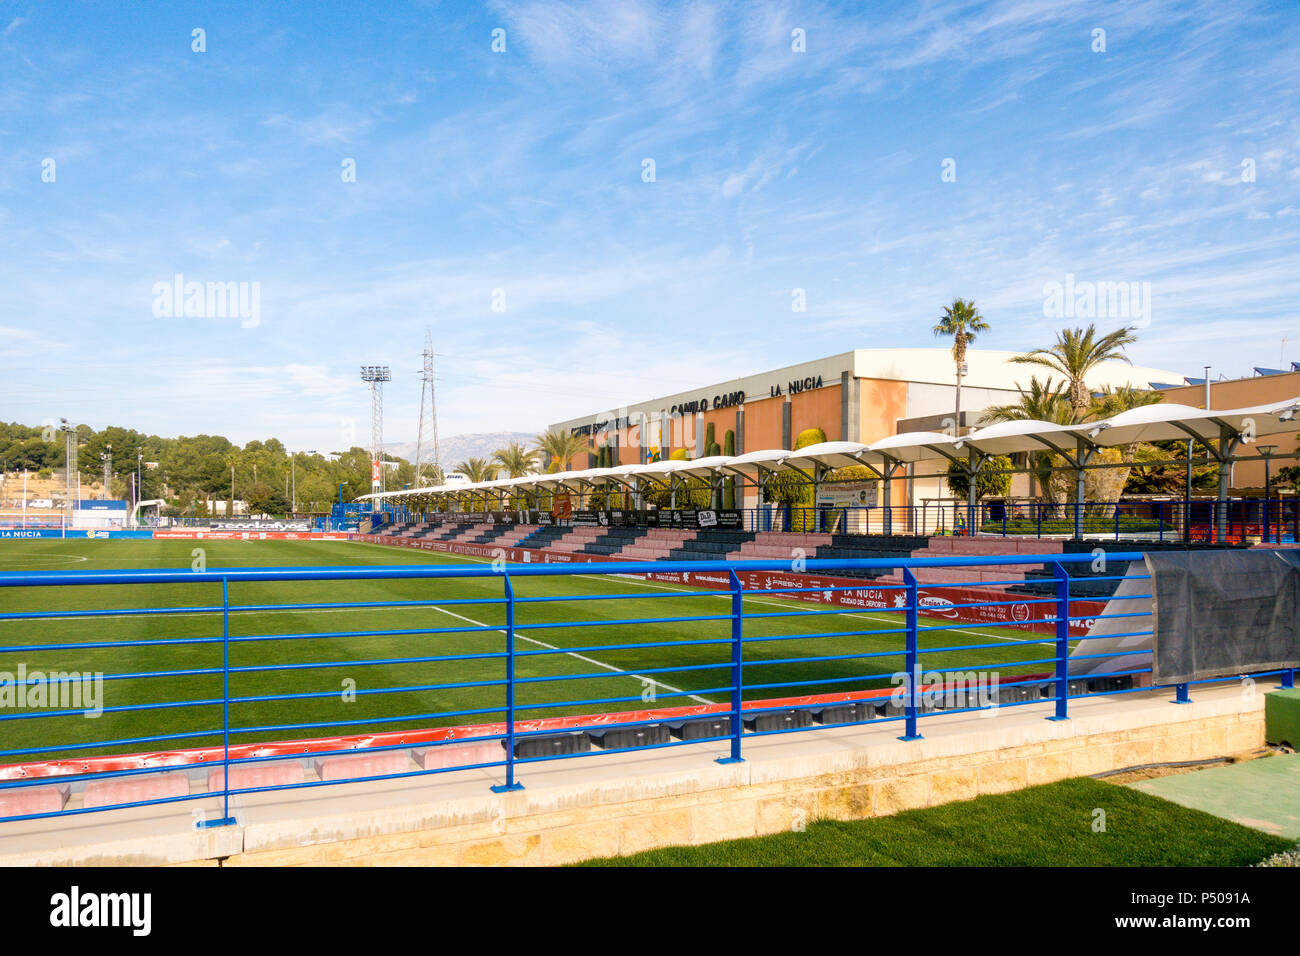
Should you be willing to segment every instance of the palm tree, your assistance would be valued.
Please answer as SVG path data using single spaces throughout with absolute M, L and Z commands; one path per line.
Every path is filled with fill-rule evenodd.
M 1163 395 L 1157 390 L 1136 388 L 1129 383 L 1113 389 L 1109 385 L 1104 387 L 1103 391 L 1093 396 L 1092 417 L 1107 418 L 1132 409 L 1158 403 L 1163 400 Z
M 1127 384 L 1117 388 L 1105 387 L 1102 392 L 1092 396 L 1090 417 L 1107 418 L 1134 408 L 1155 404 L 1163 400 L 1162 392 L 1152 389 L 1140 389 Z M 1103 470 L 1096 474 L 1096 481 L 1102 485 L 1101 497 L 1113 496 L 1117 499 L 1122 496 L 1142 442 L 1132 442 L 1120 447 L 1118 459 L 1129 467 Z
M 1085 329 L 1064 329 L 1057 333 L 1057 342 L 1049 349 L 1036 349 L 1024 355 L 1013 358 L 1012 362 L 1042 366 L 1062 374 L 1069 385 L 1069 396 L 1074 422 L 1083 422 L 1093 409 L 1093 399 L 1084 380 L 1097 365 L 1110 360 L 1130 361 L 1124 353 L 1124 347 L 1137 341 L 1133 328 L 1124 328 L 1097 338 L 1094 324 Z
M 561 431 L 550 431 L 536 436 L 536 451 L 544 457 L 541 463 L 544 468 L 554 462 L 560 471 L 570 470 L 570 463 L 573 458 L 586 451 L 588 443 L 584 437 Z
M 499 448 L 492 453 L 492 461 L 504 469 L 507 478 L 521 478 L 537 467 L 537 450 L 525 448 L 522 442 L 513 441 L 504 448 Z
M 961 419 L 961 385 L 965 370 L 965 361 L 968 344 L 974 342 L 977 333 L 989 331 L 990 327 L 979 313 L 973 302 L 958 298 L 953 301 L 952 305 L 944 308 L 944 314 L 932 330 L 936 336 L 952 336 L 954 340 L 952 352 L 956 368 L 956 395 L 954 428 L 959 430 Z
M 1069 401 L 1066 383 L 1055 384 L 1050 376 L 1043 382 L 1035 376 L 1031 376 L 1030 387 L 1026 392 L 1017 382 L 1017 389 L 1021 392 L 1019 401 L 1010 405 L 994 406 L 986 409 L 980 420 L 980 425 L 1005 421 L 1041 421 L 1056 424 L 1073 424 L 1072 408 Z
M 1032 375 L 1028 392 L 1017 384 L 1020 395 L 1019 401 L 1013 404 L 991 407 L 985 411 L 980 420 L 981 424 L 1005 421 L 1039 421 L 1057 424 L 1072 424 L 1073 414 L 1065 382 L 1055 385 L 1050 375 L 1044 383 Z M 1051 452 L 1033 452 L 1029 457 L 1032 463 L 1031 484 L 1035 481 L 1045 494 L 1050 494 L 1050 471 L 1053 457 Z M 1031 486 L 1031 496 L 1035 493 Z
M 470 457 L 456 466 L 456 470 L 462 473 L 473 483 L 492 480 L 496 477 L 497 466 L 482 458 Z

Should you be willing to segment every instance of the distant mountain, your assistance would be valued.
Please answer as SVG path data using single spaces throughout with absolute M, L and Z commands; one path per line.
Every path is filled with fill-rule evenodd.
M 503 448 L 511 441 L 519 441 L 529 448 L 533 447 L 536 434 L 513 432 L 463 434 L 440 438 L 439 447 L 442 466 L 446 471 L 470 457 L 490 459 L 497 450 Z M 386 443 L 384 447 L 387 452 L 410 461 L 414 460 L 416 449 L 416 441 L 395 443 Z M 425 448 L 422 458 L 427 462 L 432 460 L 432 446 Z

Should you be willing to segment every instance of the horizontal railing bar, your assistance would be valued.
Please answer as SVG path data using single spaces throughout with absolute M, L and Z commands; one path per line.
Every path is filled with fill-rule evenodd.
M 480 599 L 449 599 L 414 601 L 387 601 L 344 603 L 339 602 L 308 604 L 234 605 L 229 606 L 230 613 L 243 612 L 261 612 L 311 610 L 346 610 L 376 608 L 409 608 L 469 605 L 504 605 L 509 602 L 502 598 L 484 598 Z
M 0 587 L 86 586 L 106 584 L 212 582 L 243 583 L 247 582 L 473 578 L 594 575 L 634 575 L 684 571 L 692 573 L 763 571 L 793 571 L 792 562 L 760 559 L 737 561 L 684 561 L 668 563 L 650 561 L 570 564 L 548 563 L 506 564 L 495 567 L 467 566 L 359 566 L 274 569 L 211 569 L 204 571 L 169 571 L 149 570 L 0 572 Z M 801 559 L 799 570 L 926 568 L 931 567 L 969 567 L 985 565 L 1025 565 L 1089 563 L 1094 559 L 1091 554 L 1041 554 L 1031 555 L 940 557 L 897 559 Z M 1108 561 L 1143 560 L 1141 552 L 1119 552 L 1108 555 Z
M 102 609 L 90 609 L 70 611 L 30 612 L 19 612 L 0 614 L 0 621 L 73 618 L 124 617 L 146 615 L 185 615 L 219 613 L 224 609 L 220 606 L 210 607 L 157 608 Z
M 657 624 L 687 623 L 730 620 L 732 615 L 726 614 L 710 615 L 642 619 L 623 619 L 580 621 L 542 622 L 517 622 L 517 628 L 528 631 L 563 628 L 606 627 Z
M 602 645 L 582 645 L 570 647 L 546 647 L 538 649 L 520 650 L 515 651 L 515 657 L 530 657 L 564 655 L 602 651 L 628 650 L 649 648 L 711 646 L 730 643 L 732 638 L 726 637 L 695 639 L 684 641 L 663 641 Z

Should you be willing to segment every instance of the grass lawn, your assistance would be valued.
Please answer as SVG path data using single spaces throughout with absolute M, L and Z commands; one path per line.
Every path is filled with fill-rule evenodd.
M 584 866 L 1129 866 L 1247 866 L 1294 847 L 1295 843 L 1130 789 L 1087 778 L 1077 778 L 1015 792 L 859 821 L 816 821 L 803 830 L 692 847 L 672 847 L 628 856 L 587 861 Z M 1093 831 L 1098 809 L 1105 812 L 1105 832 Z
M 232 605 L 433 602 L 422 606 L 278 608 L 231 612 L 231 697 L 232 744 L 497 721 L 503 717 L 504 652 L 502 582 L 497 578 L 430 581 L 238 583 L 229 586 Z M 219 584 L 0 588 L 0 670 L 103 672 L 106 713 L 97 719 L 41 716 L 40 710 L 0 710 L 0 763 L 215 745 L 220 743 L 222 632 Z M 516 579 L 516 594 L 524 598 L 631 596 L 629 600 L 521 603 L 516 615 L 519 719 L 634 709 L 726 701 L 730 598 L 708 591 L 586 573 L 578 576 Z M 746 697 L 753 699 L 891 687 L 889 676 L 903 669 L 902 643 L 902 614 L 838 610 L 757 594 L 746 602 Z M 472 558 L 349 542 L 0 539 L 0 571 L 147 568 L 190 569 L 196 546 L 205 550 L 207 568 L 480 564 Z M 1049 645 L 1015 646 L 1030 635 L 1012 628 L 958 626 L 922 635 L 922 647 L 952 649 L 921 656 L 925 670 L 949 667 L 1011 674 L 1044 672 Z M 5 613 L 105 610 L 130 610 L 126 615 L 3 620 Z M 716 644 L 612 650 L 613 644 L 718 640 Z M 394 662 L 398 659 L 468 654 L 498 655 L 476 660 Z M 106 641 L 176 641 L 203 638 L 209 642 L 97 647 Z M 184 614 L 144 615 L 141 608 L 193 608 Z M 51 644 L 89 642 L 88 648 L 47 649 Z M 280 694 L 303 695 L 288 701 L 257 699 Z M 815 656 L 821 660 L 789 664 L 789 659 Z M 923 626 L 951 623 L 923 617 Z

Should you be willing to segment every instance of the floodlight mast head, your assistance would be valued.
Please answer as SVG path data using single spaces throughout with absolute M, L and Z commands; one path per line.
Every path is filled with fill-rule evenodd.
M 389 366 L 361 366 L 361 379 L 370 384 L 372 401 L 371 431 L 372 483 L 372 493 L 383 491 L 382 440 L 382 383 L 391 379 Z

